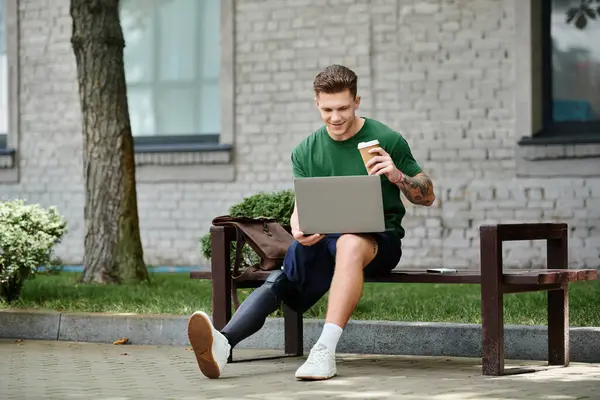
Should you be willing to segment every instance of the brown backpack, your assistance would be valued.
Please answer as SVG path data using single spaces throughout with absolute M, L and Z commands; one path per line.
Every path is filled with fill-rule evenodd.
M 211 223 L 215 226 L 232 226 L 236 228 L 236 244 L 235 261 L 233 267 L 233 274 L 234 280 L 238 274 L 241 263 L 242 248 L 246 243 L 259 256 L 260 262 L 256 267 L 263 270 L 268 271 L 277 269 L 281 267 L 283 260 L 288 249 L 294 240 L 293 236 L 280 224 L 275 219 L 264 217 L 253 218 L 243 217 L 234 217 L 227 215 L 215 217 Z

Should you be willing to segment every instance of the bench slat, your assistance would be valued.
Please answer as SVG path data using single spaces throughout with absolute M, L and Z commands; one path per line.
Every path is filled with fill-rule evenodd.
M 504 284 L 513 285 L 541 285 L 574 282 L 576 281 L 595 280 L 599 277 L 597 269 L 570 269 L 566 270 L 546 269 L 536 269 L 534 270 L 515 270 L 505 271 L 503 275 Z M 413 283 L 447 283 L 470 284 L 479 284 L 481 281 L 481 274 L 477 271 L 460 271 L 456 273 L 445 274 L 406 270 L 395 270 L 388 274 L 366 278 L 366 282 Z M 266 271 L 254 271 L 242 277 L 237 281 L 264 281 L 268 276 L 270 272 Z M 211 279 L 211 271 L 191 271 L 190 277 L 196 279 Z
M 423 271 L 401 270 L 394 270 L 388 274 L 366 278 L 366 282 L 378 282 L 401 283 L 439 283 L 474 284 L 480 284 L 481 277 L 478 271 L 472 271 L 468 272 L 464 271 L 460 271 L 455 273 L 428 273 Z
M 487 225 L 483 225 L 480 227 L 480 231 L 491 230 L 497 230 L 499 240 L 503 242 L 506 241 L 543 240 L 555 240 L 563 238 L 568 229 L 567 223 L 525 223 L 523 224 L 509 224 Z
M 597 270 L 587 269 L 582 270 L 576 269 L 564 269 L 560 270 L 554 269 L 544 269 L 540 270 L 520 270 L 512 271 L 504 274 L 504 283 L 509 284 L 553 284 L 574 282 L 578 281 L 593 280 L 597 280 Z

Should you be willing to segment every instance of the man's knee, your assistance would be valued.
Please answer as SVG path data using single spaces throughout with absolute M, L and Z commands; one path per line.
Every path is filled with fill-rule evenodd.
M 273 270 L 269 275 L 262 287 L 266 289 L 274 295 L 280 303 L 282 301 L 296 311 L 301 311 L 302 295 L 300 289 L 295 282 L 289 280 L 289 279 L 283 270 Z
M 286 294 L 290 294 L 288 293 L 295 288 L 294 284 L 290 281 L 281 269 L 271 271 L 271 272 L 263 285 L 271 290 L 279 299 L 283 299 Z
M 338 257 L 353 259 L 363 261 L 363 267 L 374 258 L 377 253 L 378 249 L 377 243 L 375 239 L 367 235 L 344 234 L 337 240 L 336 249 Z

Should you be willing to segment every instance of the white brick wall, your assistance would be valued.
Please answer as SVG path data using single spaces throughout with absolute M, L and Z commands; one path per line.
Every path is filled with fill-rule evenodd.
M 403 266 L 435 266 L 478 267 L 478 226 L 486 222 L 563 221 L 571 225 L 570 254 L 572 266 L 600 266 L 600 179 L 517 179 L 515 175 L 514 82 L 514 0 L 328 0 L 237 0 L 236 5 L 236 126 L 235 147 L 236 183 L 138 184 L 140 218 L 146 261 L 150 264 L 202 264 L 197 239 L 207 231 L 211 217 L 225 212 L 230 205 L 255 192 L 291 187 L 290 150 L 320 124 L 310 89 L 316 72 L 329 63 L 342 63 L 359 73 L 359 90 L 363 98 L 360 114 L 377 118 L 404 133 L 417 158 L 434 179 L 439 200 L 430 208 L 408 206 Z M 71 22 L 68 12 L 68 0 L 21 0 L 21 130 L 20 155 L 21 183 L 14 185 L 0 185 L 2 198 L 24 197 L 46 205 L 56 204 L 69 219 L 70 233 L 58 251 L 67 262 L 81 263 L 83 247 L 83 200 L 80 123 L 74 59 L 70 45 Z M 504 247 L 506 260 L 510 266 L 534 266 L 544 261 L 544 246 L 539 243 L 512 243 Z

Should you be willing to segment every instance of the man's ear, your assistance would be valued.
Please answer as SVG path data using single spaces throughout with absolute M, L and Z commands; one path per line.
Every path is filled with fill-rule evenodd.
M 360 104 L 361 98 L 360 96 L 356 96 L 354 101 L 355 103 L 354 109 L 357 110 Z

